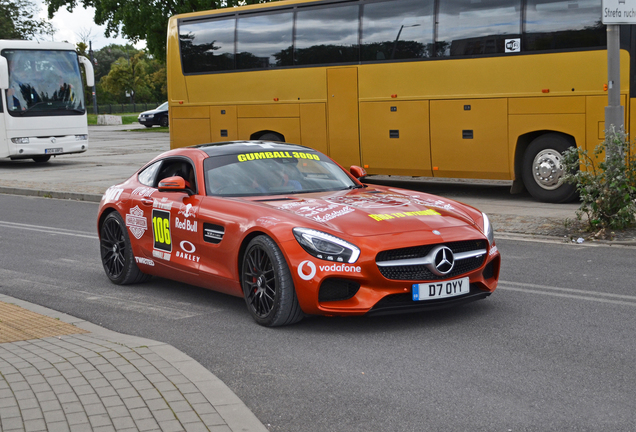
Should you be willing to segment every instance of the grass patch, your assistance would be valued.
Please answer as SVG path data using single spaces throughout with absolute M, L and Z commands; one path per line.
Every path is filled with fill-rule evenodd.
M 131 129 L 126 131 L 133 132 L 142 132 L 140 133 L 149 132 L 169 132 L 169 127 L 163 127 L 159 126 L 159 127 L 154 126 L 150 128 L 145 127 L 143 128 Z

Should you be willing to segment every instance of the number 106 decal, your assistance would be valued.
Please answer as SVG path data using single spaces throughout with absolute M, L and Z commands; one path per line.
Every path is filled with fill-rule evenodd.
M 170 212 L 154 209 L 152 212 L 152 218 L 154 241 L 154 248 L 171 253 L 172 248 L 170 226 Z

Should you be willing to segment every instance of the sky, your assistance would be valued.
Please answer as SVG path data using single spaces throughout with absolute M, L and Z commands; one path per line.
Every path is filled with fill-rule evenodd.
M 81 41 L 78 34 L 85 34 L 90 31 L 93 50 L 97 50 L 109 44 L 125 44 L 130 42 L 120 35 L 116 38 L 106 38 L 104 35 L 105 26 L 99 26 L 94 23 L 94 8 L 84 9 L 81 5 L 74 9 L 73 13 L 69 13 L 64 7 L 60 8 L 55 14 L 53 19 L 48 20 L 46 6 L 43 0 L 34 0 L 34 3 L 40 7 L 39 17 L 47 20 L 52 23 L 56 31 L 53 37 L 53 41 L 67 41 L 74 44 Z M 134 46 L 138 48 L 144 48 L 146 42 L 142 41 Z

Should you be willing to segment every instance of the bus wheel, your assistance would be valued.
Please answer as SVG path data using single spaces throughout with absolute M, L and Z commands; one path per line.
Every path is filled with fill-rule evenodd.
M 281 136 L 275 133 L 268 132 L 259 137 L 259 140 L 266 141 L 284 142 L 284 138 Z
M 47 156 L 38 156 L 31 158 L 37 163 L 44 163 L 50 160 L 51 156 L 49 155 L 45 155 Z
M 576 186 L 569 184 L 563 184 L 562 179 L 564 174 L 562 163 L 562 153 L 569 148 L 574 146 L 574 142 L 562 135 L 554 133 L 548 133 L 535 138 L 527 148 L 524 155 L 522 176 L 525 187 L 536 200 L 551 203 L 562 203 L 574 200 L 577 196 Z

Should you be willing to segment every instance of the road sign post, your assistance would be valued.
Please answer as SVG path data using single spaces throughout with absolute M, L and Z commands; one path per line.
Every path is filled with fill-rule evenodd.
M 605 125 L 606 135 L 615 136 L 617 132 L 622 132 L 624 129 L 624 110 L 620 103 L 620 24 L 636 24 L 636 0 L 602 0 L 602 23 L 607 25 L 608 76 L 608 105 L 605 109 Z M 606 152 L 606 159 L 614 150 L 613 145 L 607 147 Z M 609 139 L 608 144 L 612 143 L 613 139 Z

